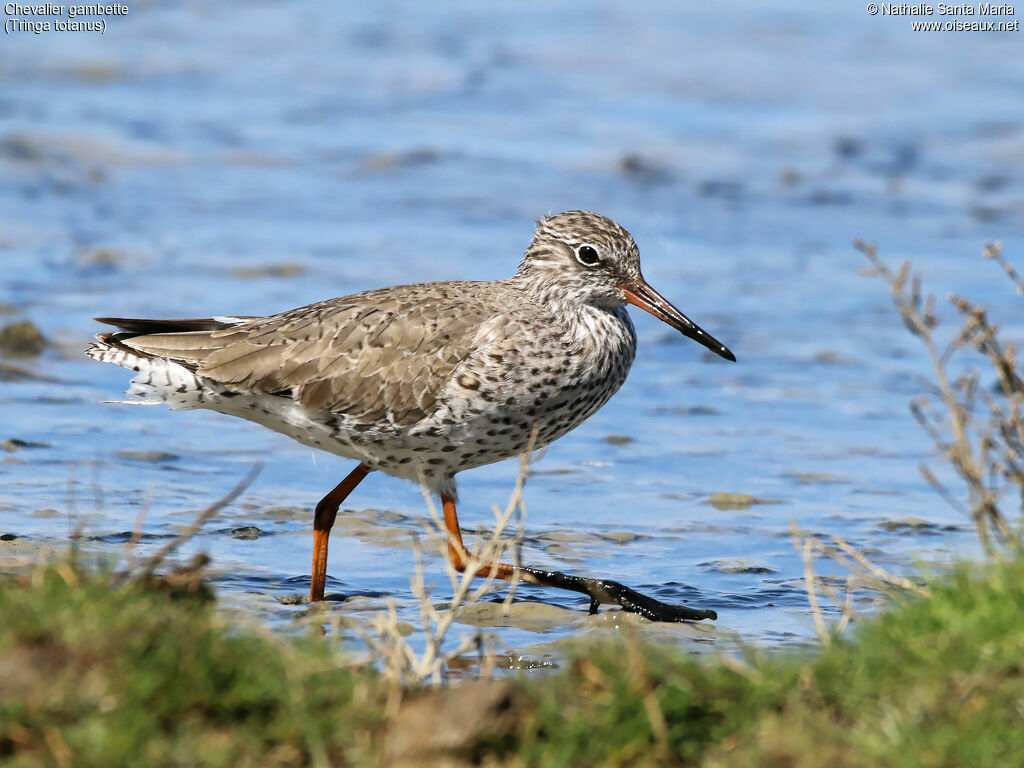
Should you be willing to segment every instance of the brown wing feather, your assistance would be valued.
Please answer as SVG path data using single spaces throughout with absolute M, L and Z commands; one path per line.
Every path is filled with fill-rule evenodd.
M 237 391 L 249 393 L 290 394 L 308 410 L 340 412 L 367 424 L 389 415 L 397 426 L 413 424 L 436 409 L 437 397 L 461 361 L 472 352 L 472 342 L 482 324 L 501 310 L 501 299 L 487 291 L 472 291 L 473 299 L 469 301 L 456 283 L 405 285 L 334 299 L 269 317 L 254 318 L 236 326 L 137 336 L 123 342 L 144 352 L 180 360 L 196 367 L 197 373 Z

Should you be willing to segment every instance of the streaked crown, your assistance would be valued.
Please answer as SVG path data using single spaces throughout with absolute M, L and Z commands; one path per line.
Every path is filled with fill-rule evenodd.
M 629 232 L 615 221 L 596 213 L 574 210 L 539 219 L 533 239 L 517 272 L 516 280 L 528 284 L 533 292 L 562 301 L 576 301 L 609 308 L 619 307 L 626 302 L 621 288 L 642 279 L 638 247 Z

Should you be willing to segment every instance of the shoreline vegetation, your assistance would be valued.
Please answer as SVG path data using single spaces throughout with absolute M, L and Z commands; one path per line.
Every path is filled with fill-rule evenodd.
M 453 598 L 445 611 L 420 590 L 427 649 L 419 658 L 386 621 L 366 637 L 374 658 L 358 664 L 318 636 L 284 638 L 258 626 L 236 626 L 219 610 L 203 577 L 204 557 L 175 569 L 169 559 L 188 531 L 144 561 L 130 557 L 123 571 L 86 563 L 75 549 L 0 581 L 0 764 L 15 766 L 649 766 L 923 766 L 1012 765 L 1024 751 L 1024 577 L 1020 522 L 1005 511 L 1024 503 L 1024 393 L 1013 344 L 1004 342 L 983 309 L 956 295 L 949 298 L 963 320 L 961 327 L 941 334 L 932 296 L 926 298 L 908 264 L 890 271 L 872 245 L 856 244 L 887 283 L 904 323 L 930 354 L 935 376 L 910 408 L 953 473 L 921 468 L 938 495 L 974 522 L 988 559 L 907 580 L 884 573 L 838 538 L 834 547 L 802 537 L 794 524 L 794 542 L 804 555 L 808 597 L 821 642 L 817 649 L 694 658 L 680 650 L 643 642 L 627 626 L 616 643 L 571 643 L 563 670 L 534 678 L 513 676 L 447 685 L 441 641 L 457 612 L 484 598 L 490 585 L 472 585 L 472 575 L 451 573 Z M 500 534 L 520 521 L 522 476 L 506 510 L 495 509 L 494 531 L 472 560 L 479 564 L 510 543 Z M 854 615 L 851 594 L 870 576 L 891 600 L 877 616 Z M 845 595 L 814 575 L 814 557 L 828 556 L 850 569 Z M 1024 282 L 994 243 L 984 251 L 1023 293 Z M 199 516 L 192 530 L 243 490 L 253 474 Z M 842 620 L 826 626 L 819 599 L 835 602 Z M 434 523 L 433 545 L 447 545 L 428 497 Z
M 886 612 L 859 622 L 855 636 L 836 638 L 819 652 L 753 652 L 742 658 L 694 659 L 680 650 L 642 643 L 629 631 L 616 644 L 570 645 L 567 667 L 554 675 L 474 681 L 447 687 L 404 688 L 395 707 L 394 683 L 369 664 L 355 665 L 317 637 L 289 638 L 231 625 L 188 569 L 160 577 L 111 584 L 111 573 L 63 559 L 0 581 L 0 760 L 9 766 L 470 766 L 660 766 L 1011 765 L 1024 748 L 1024 558 L 997 558 L 987 565 L 963 565 L 928 582 L 928 596 L 899 596 Z

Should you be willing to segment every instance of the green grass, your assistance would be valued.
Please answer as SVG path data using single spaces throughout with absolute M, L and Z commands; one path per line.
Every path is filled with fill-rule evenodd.
M 232 632 L 204 599 L 148 588 L 112 588 L 104 574 L 76 571 L 66 564 L 37 571 L 28 584 L 17 585 L 9 578 L 0 588 L 0 759 L 4 765 L 163 766 L 266 766 L 307 764 L 311 756 L 327 756 L 334 765 L 356 758 L 356 731 L 372 729 L 376 715 L 362 703 L 370 692 L 367 678 L 344 669 L 321 642 L 287 643 L 256 632 Z
M 521 743 L 528 763 L 548 765 L 602 765 L 823 766 L 975 766 L 1018 765 L 1024 758 L 1024 562 L 1017 560 L 974 570 L 964 567 L 935 584 L 930 598 L 913 600 L 861 625 L 854 640 L 839 640 L 817 656 L 763 654 L 749 661 L 749 667 L 697 661 L 663 650 L 625 646 L 577 660 L 572 670 L 552 685 L 535 686 L 537 712 Z M 660 744 L 643 705 L 644 690 L 660 711 L 667 727 Z
M 516 682 L 515 715 L 493 732 L 460 746 L 460 757 L 493 765 L 592 766 L 908 766 L 1018 765 L 1024 752 L 1024 560 L 957 570 L 931 585 L 932 596 L 900 603 L 818 654 L 756 654 L 741 664 L 689 657 L 678 651 L 625 641 L 619 646 L 578 647 L 568 668 L 557 675 Z M 0 581 L 0 762 L 5 765 L 202 766 L 380 765 L 391 734 L 409 720 L 389 721 L 383 712 L 388 686 L 370 671 L 350 669 L 316 637 L 297 643 L 254 630 L 234 630 L 203 600 L 149 587 L 111 587 L 108 576 L 63 565 L 38 570 L 31 579 Z M 426 748 L 437 728 L 427 718 L 421 740 Z M 423 765 L 438 764 L 435 754 L 423 757 Z

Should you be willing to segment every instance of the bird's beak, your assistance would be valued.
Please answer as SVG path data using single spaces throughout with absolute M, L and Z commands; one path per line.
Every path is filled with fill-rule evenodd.
M 642 279 L 621 287 L 628 302 L 641 308 L 678 330 L 684 335 L 696 341 L 727 360 L 736 361 L 735 357 L 730 350 L 694 323 Z

